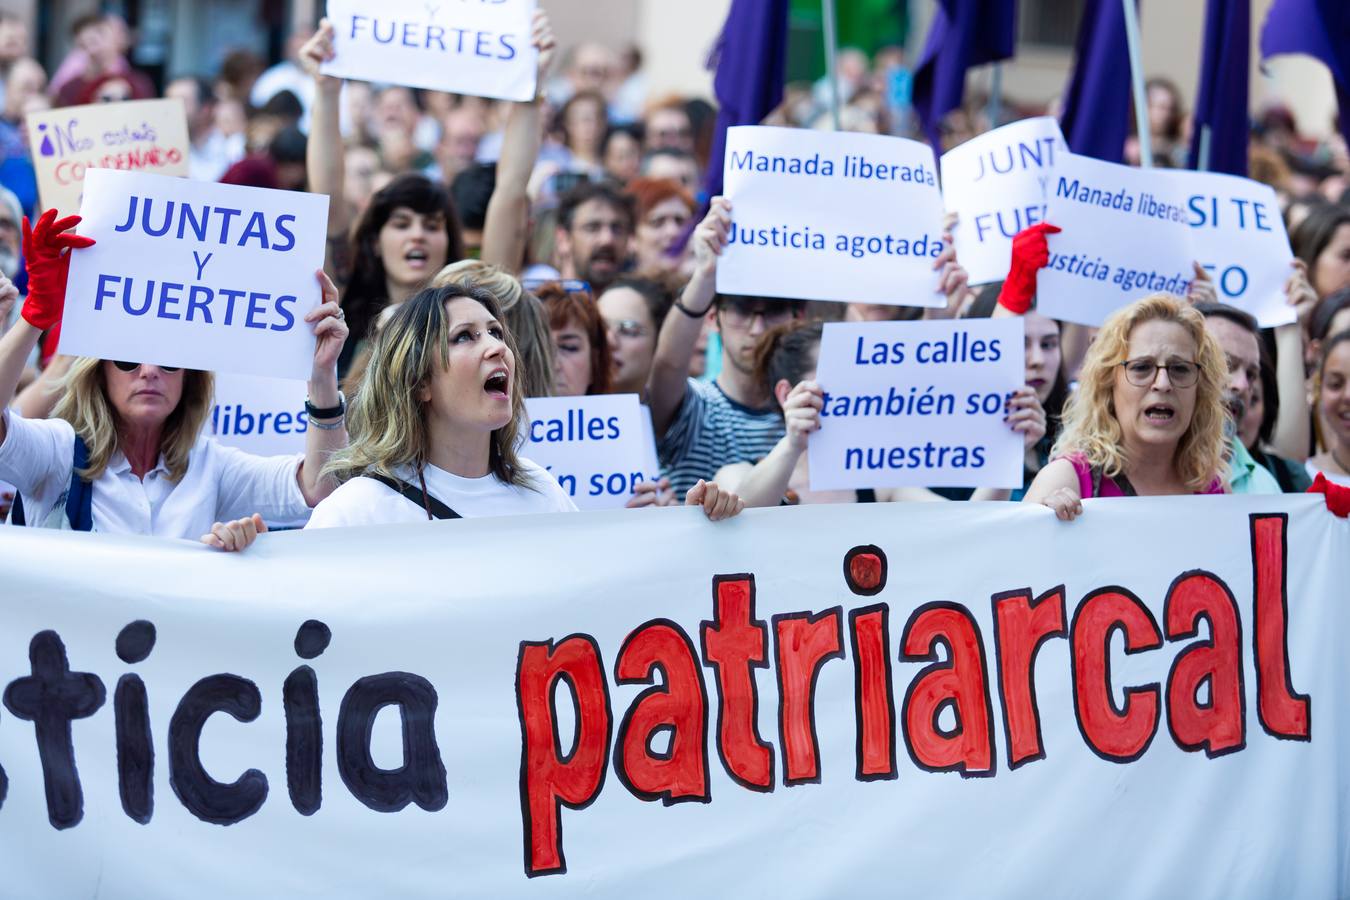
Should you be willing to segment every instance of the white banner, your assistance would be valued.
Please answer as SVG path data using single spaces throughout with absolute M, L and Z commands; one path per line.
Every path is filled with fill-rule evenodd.
M 80 233 L 97 239 L 95 246 L 72 254 L 60 346 L 61 353 L 247 374 L 304 379 L 311 373 L 315 340 L 303 317 L 321 301 L 316 272 L 323 264 L 328 196 L 308 193 L 261 189 L 94 168 L 86 176 Z
M 649 412 L 639 405 L 636 393 L 574 397 L 529 398 L 526 403 L 529 426 L 528 441 L 522 451 L 523 455 L 551 472 L 579 509 L 613 509 L 625 507 L 637 483 L 658 480 L 660 470 L 649 465 L 644 417 L 650 422 Z
M 217 374 L 215 378 L 215 400 L 207 425 L 218 442 L 261 456 L 268 456 L 305 452 L 308 419 L 305 404 L 307 385 L 304 381 L 226 374 Z
M 78 211 L 86 173 L 91 168 L 108 168 L 178 176 L 188 176 L 189 139 L 185 107 L 181 101 L 173 98 L 86 105 L 27 113 L 26 125 L 42 208 L 56 208 L 64 215 Z
M 1048 220 L 1063 231 L 1049 236 L 1050 260 L 1037 277 L 1037 307 L 1041 314 L 1066 321 L 1099 326 L 1117 309 L 1141 297 L 1160 291 L 1185 296 L 1194 274 L 1189 219 L 1184 191 L 1158 170 L 1144 170 L 1071 154 L 1060 154 L 1048 200 Z
M 932 264 L 942 250 L 943 204 L 930 147 L 916 141 L 873 135 L 745 125 L 727 130 L 724 194 L 733 201 L 731 239 L 717 266 L 717 290 L 722 293 L 790 298 L 937 307 L 946 305 Z
M 810 487 L 814 490 L 908 486 L 1022 488 L 1025 441 L 1005 423 L 1009 395 L 1025 383 L 1023 320 L 1012 318 L 901 322 L 825 323 L 815 378 L 825 394 L 819 429 L 809 440 Z
M 1010 267 L 1012 239 L 1019 231 L 1046 220 L 1046 199 L 1057 158 L 1068 151 L 1057 121 L 1051 117 L 1036 117 L 1012 123 L 966 141 L 944 154 L 941 159 L 942 190 L 947 212 L 958 215 L 952 234 L 959 259 L 974 285 L 1004 280 Z
M 454 93 L 521 101 L 534 98 L 538 54 L 529 41 L 535 0 L 473 0 L 450 3 L 415 0 L 327 0 L 327 14 L 335 29 L 335 58 L 321 67 L 326 74 L 352 79 L 404 85 Z
M 1045 507 L 1016 504 L 887 504 L 758 510 L 714 526 L 695 510 L 620 511 L 266 535 L 244 555 L 223 555 L 186 543 L 17 529 L 0 535 L 0 652 L 3 863 L 7 896 L 56 898 L 477 896 L 823 896 L 1064 897 L 1332 897 L 1350 894 L 1347 718 L 1350 522 L 1332 518 L 1318 497 L 1228 497 L 1088 501 L 1080 521 L 1060 524 Z

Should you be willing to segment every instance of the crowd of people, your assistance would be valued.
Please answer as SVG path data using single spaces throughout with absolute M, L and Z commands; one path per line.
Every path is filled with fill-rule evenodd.
M 716 115 L 707 101 L 654 91 L 636 54 L 585 43 L 569 49 L 555 70 L 555 38 L 542 11 L 530 37 L 539 54 L 539 93 L 529 102 L 505 102 L 339 80 L 319 70 L 335 54 L 331 24 L 291 36 L 286 60 L 266 69 L 247 53 L 230 54 L 213 78 L 178 77 L 158 88 L 127 61 L 128 29 L 116 15 L 90 14 L 73 25 L 74 51 L 50 76 L 32 57 L 21 19 L 0 15 L 0 473 L 16 489 L 0 497 L 11 524 L 197 539 L 225 550 L 243 550 L 269 527 L 322 527 L 575 510 L 553 476 L 522 455 L 525 397 L 636 393 L 650 414 L 663 477 L 637 486 L 628 506 L 700 505 L 712 521 L 736 515 L 744 506 L 847 502 L 1010 500 L 1044 504 L 1066 521 L 1082 513 L 1082 499 L 1143 495 L 1302 492 L 1315 483 L 1342 513 L 1350 477 L 1350 162 L 1343 146 L 1301 138 L 1287 113 L 1272 107 L 1253 124 L 1250 174 L 1278 191 L 1296 259 L 1284 290 L 1297 321 L 1265 330 L 1246 312 L 1220 304 L 1202 268 L 1185 298 L 1157 294 L 1120 309 L 1100 330 L 1057 321 L 1036 311 L 1036 285 L 1054 226 L 1039 225 L 1017 235 L 1006 281 L 973 288 L 950 243 L 934 262 L 944 306 L 881 306 L 718 294 L 714 284 L 734 212 L 728 199 L 702 194 Z M 188 115 L 191 178 L 328 194 L 327 255 L 317 278 L 324 301 L 306 317 L 317 338 L 306 404 L 310 424 L 302 457 L 261 458 L 223 446 L 202 432 L 213 401 L 212 375 L 144 361 L 70 359 L 57 353 L 70 257 L 89 245 L 70 210 L 40 212 L 24 117 L 50 106 L 156 97 L 180 97 Z M 805 448 L 822 423 L 816 363 L 824 321 L 1020 316 L 1025 324 L 1025 385 L 1007 398 L 1005 423 L 1025 444 L 1025 483 L 1018 491 L 926 487 L 812 492 Z M 904 134 L 914 126 L 886 88 L 904 53 L 847 51 L 839 59 L 845 129 Z M 1188 123 L 1176 88 L 1157 81 L 1148 90 L 1155 159 L 1183 165 Z M 822 128 L 828 90 L 792 84 L 770 123 Z M 979 99 L 948 117 L 941 134 L 948 147 L 990 128 Z M 896 284 L 897 297 L 926 289 Z

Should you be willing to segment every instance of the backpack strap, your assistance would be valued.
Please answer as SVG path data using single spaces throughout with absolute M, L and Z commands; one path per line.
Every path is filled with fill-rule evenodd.
M 80 478 L 79 471 L 88 465 L 89 454 L 87 446 L 80 436 L 76 435 L 74 439 L 71 476 L 70 484 L 65 496 L 65 517 L 70 530 L 92 532 L 92 484 Z M 21 494 L 16 492 L 10 513 L 9 524 L 16 526 L 27 526 L 26 513 Z
M 73 465 L 70 486 L 67 494 L 66 515 L 72 531 L 92 531 L 92 484 L 80 478 L 79 471 L 88 465 L 89 453 L 87 446 L 80 436 L 76 435 L 74 441 Z
M 425 490 L 425 479 L 421 478 L 422 487 L 414 486 L 404 481 L 376 472 L 368 472 L 361 476 L 375 480 L 398 493 L 405 498 L 426 510 L 428 520 L 439 519 L 458 519 L 463 517 Z

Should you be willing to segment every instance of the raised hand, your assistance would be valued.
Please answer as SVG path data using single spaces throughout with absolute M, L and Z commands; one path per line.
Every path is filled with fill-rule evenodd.
M 22 247 L 29 279 L 29 292 L 21 312 L 22 317 L 35 328 L 46 331 L 57 324 L 62 318 L 70 261 L 70 251 L 94 246 L 95 240 L 69 232 L 82 220 L 77 214 L 58 219 L 56 209 L 47 209 L 33 226 L 25 216 L 22 225 Z
M 1038 272 L 1048 264 L 1049 254 L 1047 234 L 1061 233 L 1061 229 L 1048 223 L 1038 223 L 1020 232 L 1013 238 L 1010 269 L 999 297 L 998 303 L 1010 311 L 1020 315 L 1029 310 L 1036 293 Z

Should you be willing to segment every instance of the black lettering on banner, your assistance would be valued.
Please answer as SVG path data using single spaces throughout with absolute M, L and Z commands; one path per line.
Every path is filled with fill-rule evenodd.
M 94 673 L 70 672 L 65 645 L 57 632 L 48 629 L 35 635 L 30 642 L 29 654 L 32 675 L 13 680 L 4 691 L 4 705 L 15 717 L 33 722 L 43 775 L 49 822 L 58 830 L 76 826 L 83 817 L 83 794 L 74 755 L 71 727 L 72 720 L 93 715 L 105 702 L 106 692 L 103 682 Z
M 217 712 L 227 713 L 239 722 L 253 722 L 261 712 L 261 696 L 254 682 L 232 674 L 218 674 L 201 679 L 184 695 L 170 721 L 169 738 L 170 785 L 187 810 L 203 821 L 221 825 L 232 825 L 256 813 L 267 797 L 268 783 L 264 773 L 250 768 L 232 783 L 219 782 L 206 772 L 200 757 L 201 733 L 208 719 Z
M 303 815 L 311 815 L 320 808 L 322 800 L 322 722 L 318 697 L 317 677 L 311 666 L 298 666 L 283 683 L 283 704 L 287 730 L 286 749 L 286 766 L 288 791 L 293 807 Z M 314 659 L 324 652 L 331 639 L 331 631 L 324 623 L 311 619 L 303 623 L 298 630 L 294 643 L 296 654 L 305 659 Z
M 141 824 L 148 824 L 153 814 L 153 796 L 154 750 L 149 718 L 147 689 L 142 679 L 133 673 L 120 676 L 115 690 L 114 703 L 119 791 L 122 808 L 129 817 Z M 154 647 L 156 636 L 154 624 L 138 619 L 121 629 L 115 643 L 116 654 L 124 662 L 130 664 L 143 662 Z
M 421 676 L 404 672 L 389 672 L 360 678 L 347 692 L 340 707 L 337 728 L 337 753 L 339 773 L 352 795 L 368 807 L 379 812 L 397 812 L 411 802 L 427 811 L 438 811 L 448 803 L 446 770 L 441 759 L 434 729 L 434 720 L 438 697 L 432 684 Z M 374 723 L 380 710 L 389 705 L 398 706 L 402 728 L 403 762 L 398 769 L 386 770 L 376 766 L 371 755 L 371 742 Z

